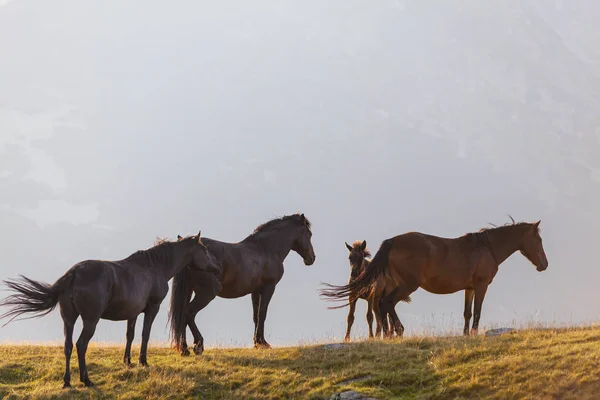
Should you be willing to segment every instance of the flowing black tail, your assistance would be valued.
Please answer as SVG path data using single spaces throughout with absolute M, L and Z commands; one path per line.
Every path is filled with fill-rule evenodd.
M 10 295 L 0 302 L 0 307 L 11 307 L 11 309 L 0 315 L 0 319 L 7 318 L 11 318 L 4 325 L 9 323 L 24 314 L 32 314 L 31 316 L 19 319 L 39 318 L 53 311 L 58 303 L 60 295 L 70 286 L 74 275 L 72 270 L 70 270 L 52 285 L 42 282 L 35 281 L 20 274 L 20 279 L 16 280 L 7 280 L 3 282 L 10 290 L 17 293 Z
M 327 288 L 320 290 L 321 297 L 329 301 L 335 301 L 348 300 L 348 302 L 339 306 L 332 306 L 327 308 L 333 309 L 345 307 L 362 296 L 369 295 L 372 290 L 374 283 L 382 276 L 388 273 L 388 256 L 392 246 L 392 239 L 388 239 L 383 241 L 379 249 L 363 273 L 354 280 L 345 285 L 340 286 L 324 284 Z M 410 302 L 410 297 L 403 301 Z
M 168 317 L 168 322 L 170 325 L 170 332 L 171 340 L 177 350 L 181 351 L 184 342 L 186 338 L 186 327 L 187 329 L 186 313 L 187 307 L 191 299 L 192 291 L 189 285 L 189 268 L 182 268 L 173 278 L 171 296 Z

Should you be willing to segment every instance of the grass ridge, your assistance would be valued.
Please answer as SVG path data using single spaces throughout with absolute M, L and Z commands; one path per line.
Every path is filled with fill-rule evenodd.
M 121 363 L 123 347 L 91 346 L 88 352 L 88 367 L 91 379 L 98 385 L 95 389 L 85 389 L 78 383 L 78 371 L 75 351 L 72 360 L 72 390 L 61 390 L 64 358 L 61 346 L 0 345 L 0 398 L 8 399 L 248 399 L 328 398 L 334 393 L 350 389 L 378 399 L 469 399 L 473 398 L 506 399 L 540 398 L 555 399 L 595 399 L 600 391 L 600 328 L 595 327 L 556 329 L 533 329 L 496 337 L 412 337 L 392 342 L 356 342 L 339 349 L 325 349 L 322 345 L 276 348 L 271 350 L 237 349 L 209 349 L 200 357 L 182 358 L 171 349 L 153 346 L 149 351 L 150 368 L 138 367 L 127 368 Z

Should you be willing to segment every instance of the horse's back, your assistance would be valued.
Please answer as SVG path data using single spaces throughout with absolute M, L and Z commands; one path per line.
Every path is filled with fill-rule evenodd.
M 418 256 L 430 256 L 439 246 L 442 238 L 418 232 L 408 232 L 391 238 L 391 245 L 390 252 L 395 253 L 396 257 L 401 257 L 412 258 Z
M 254 241 L 246 240 L 240 242 L 234 243 L 223 242 L 208 238 L 201 238 L 208 248 L 219 260 L 223 268 L 221 279 L 222 286 L 218 296 L 225 298 L 235 298 L 247 295 L 263 284 L 269 282 L 276 283 L 280 280 L 283 273 L 281 263 L 277 263 L 259 246 Z

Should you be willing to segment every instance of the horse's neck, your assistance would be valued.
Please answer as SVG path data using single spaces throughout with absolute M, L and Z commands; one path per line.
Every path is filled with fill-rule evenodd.
M 499 265 L 503 262 L 519 249 L 520 244 L 523 234 L 522 228 L 519 226 L 509 226 L 491 230 L 487 233 L 490 244 L 490 249 L 498 265 Z
M 182 268 L 186 266 L 185 261 L 187 255 L 184 250 L 177 247 L 178 243 L 174 243 L 173 255 L 170 261 L 162 264 L 161 270 L 162 270 L 166 279 L 169 280 L 175 276 Z
M 259 244 L 261 248 L 268 252 L 268 253 L 276 256 L 283 262 L 290 252 L 295 239 L 291 233 L 279 231 L 275 231 L 271 232 L 263 232 L 253 238 L 254 242 Z

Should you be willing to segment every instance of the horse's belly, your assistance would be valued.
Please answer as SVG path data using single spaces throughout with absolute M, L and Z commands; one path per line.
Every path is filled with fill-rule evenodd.
M 427 280 L 420 286 L 425 290 L 431 293 L 436 294 L 449 294 L 457 292 L 465 289 L 471 286 L 471 280 L 439 279 L 438 277 Z
M 117 301 L 111 303 L 104 311 L 101 317 L 103 319 L 117 321 L 128 320 L 137 316 L 144 311 L 146 307 L 146 303 L 138 302 L 121 302 Z

